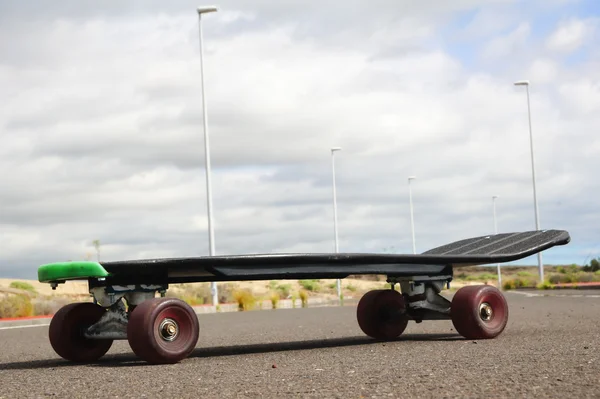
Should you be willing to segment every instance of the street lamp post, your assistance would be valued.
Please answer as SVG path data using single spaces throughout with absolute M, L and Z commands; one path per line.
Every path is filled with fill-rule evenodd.
M 410 214 L 411 228 L 412 240 L 413 254 L 416 254 L 415 235 L 414 227 L 413 206 L 412 199 L 411 184 L 411 180 L 413 180 L 417 178 L 414 176 L 409 176 L 408 178 L 409 194 Z
M 535 219 L 536 230 L 540 231 L 539 215 L 537 198 L 536 187 L 536 180 L 535 169 L 534 154 L 533 139 L 531 123 L 531 115 L 529 94 L 529 90 L 530 82 L 527 80 L 523 80 L 515 82 L 514 83 L 515 86 L 525 86 L 527 95 L 528 116 L 529 124 L 530 142 L 531 160 L 532 170 L 533 192 L 534 201 Z M 538 262 L 540 282 L 543 283 L 544 279 L 544 272 L 542 260 L 542 255 L 540 251 L 537 255 Z
M 336 151 L 341 151 L 341 147 L 332 147 L 331 150 L 332 179 L 333 195 L 333 200 L 334 222 L 334 233 L 335 253 L 339 253 L 338 235 L 337 216 L 337 208 L 336 189 L 335 170 L 335 166 L 334 155 Z M 342 301 L 341 280 L 338 278 L 336 282 L 337 288 L 337 292 L 340 302 Z
M 499 197 L 495 195 L 492 197 L 493 203 L 493 214 L 494 230 L 494 234 L 498 233 L 496 217 L 496 199 Z M 497 263 L 498 284 L 498 288 L 501 289 L 502 285 L 500 263 Z
M 214 237 L 213 217 L 211 183 L 210 158 L 209 137 L 208 130 L 207 107 L 205 95 L 204 75 L 203 52 L 202 17 L 203 14 L 215 12 L 219 9 L 214 6 L 197 7 L 199 22 L 200 65 L 200 69 L 201 87 L 203 107 L 204 140 L 205 148 L 205 165 L 206 179 L 207 201 L 208 226 L 209 240 L 209 250 L 210 256 L 214 256 L 215 252 Z M 211 288 L 212 300 L 214 307 L 218 306 L 218 294 L 216 282 L 211 282 Z

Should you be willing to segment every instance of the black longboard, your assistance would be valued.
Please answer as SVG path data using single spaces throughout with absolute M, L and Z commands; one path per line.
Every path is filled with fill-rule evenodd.
M 488 339 L 496 337 L 504 330 L 508 320 L 508 305 L 500 290 L 492 285 L 470 285 L 459 288 L 450 300 L 441 295 L 443 286 L 452 280 L 453 267 L 511 261 L 523 258 L 552 247 L 570 242 L 570 235 L 561 229 L 481 236 L 447 244 L 416 255 L 343 253 L 339 254 L 271 254 L 155 259 L 97 263 L 91 262 L 43 265 L 38 271 L 40 281 L 50 282 L 54 289 L 62 281 L 78 277 L 87 278 L 94 302 L 71 303 L 61 308 L 52 319 L 49 330 L 50 342 L 56 353 L 68 360 L 80 362 L 96 361 L 108 351 L 114 340 L 127 340 L 134 353 L 145 361 L 158 364 L 179 362 L 188 356 L 196 346 L 199 336 L 199 320 L 193 308 L 183 300 L 165 296 L 168 284 L 178 282 L 318 278 L 342 278 L 354 274 L 385 274 L 391 288 L 371 290 L 362 296 L 356 308 L 357 324 L 366 335 L 379 340 L 392 340 L 401 335 L 411 319 L 418 323 L 424 320 L 451 320 L 456 332 L 468 339 Z M 399 292 L 393 287 L 400 283 Z M 158 291 L 161 298 L 154 297 Z
M 113 284 L 166 283 L 248 280 L 319 278 L 344 278 L 350 275 L 369 274 L 380 274 L 394 277 L 418 275 L 434 276 L 447 274 L 453 266 L 469 266 L 508 262 L 524 258 L 558 245 L 564 245 L 570 242 L 570 234 L 562 230 L 542 230 L 489 235 L 465 239 L 431 249 L 421 254 L 326 253 L 249 254 L 245 255 L 152 259 L 100 262 L 111 276 L 106 278 Z

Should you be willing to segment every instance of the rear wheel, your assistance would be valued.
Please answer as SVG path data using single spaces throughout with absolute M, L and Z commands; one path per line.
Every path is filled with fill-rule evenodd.
M 495 287 L 487 285 L 476 285 L 463 287 L 457 291 L 452 300 L 451 305 L 451 316 L 453 324 L 457 332 L 468 339 L 488 339 L 496 337 L 504 330 L 508 320 L 508 306 L 505 298 L 499 290 Z
M 373 338 L 381 340 L 387 340 L 396 338 L 403 333 L 406 328 L 408 323 L 408 319 L 407 315 L 402 313 L 406 308 L 404 298 L 399 291 L 387 290 L 374 290 L 367 293 L 361 298 L 357 307 L 357 317 L 358 323 L 362 331 L 367 335 Z
M 84 331 L 99 320 L 107 310 L 97 304 L 85 303 L 75 303 L 69 304 L 61 308 L 53 317 L 50 323 L 49 330 L 49 337 L 51 345 L 57 354 L 67 360 L 75 362 L 88 362 L 97 360 L 105 354 L 110 348 L 113 342 L 111 339 L 88 339 L 83 335 Z
M 136 355 L 149 363 L 158 364 L 176 363 L 188 356 L 196 346 L 199 333 L 199 323 L 195 312 L 188 304 L 181 300 L 174 298 L 154 298 L 143 302 L 131 312 L 127 329 L 127 335 L 130 346 Z

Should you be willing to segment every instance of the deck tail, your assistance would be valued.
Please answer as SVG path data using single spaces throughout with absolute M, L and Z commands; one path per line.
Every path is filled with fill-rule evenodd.
M 533 231 L 498 234 L 465 239 L 431 249 L 421 255 L 433 255 L 448 256 L 453 258 L 464 256 L 468 258 L 477 257 L 487 257 L 500 259 L 517 257 L 520 258 L 537 253 L 557 245 L 564 245 L 570 242 L 570 237 L 567 231 L 560 230 L 543 230 L 539 231 Z

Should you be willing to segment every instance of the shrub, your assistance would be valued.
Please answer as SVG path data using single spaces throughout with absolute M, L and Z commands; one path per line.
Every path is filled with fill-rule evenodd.
M 516 288 L 521 288 L 525 286 L 525 281 L 520 278 L 517 278 L 513 279 L 514 284 Z
M 238 303 L 238 311 L 244 311 L 251 310 L 255 305 L 256 299 L 250 290 L 246 289 L 244 290 L 235 290 L 233 293 L 234 300 Z
M 300 280 L 299 283 L 304 289 L 310 291 L 315 292 L 319 291 L 319 280 Z
M 229 303 L 236 302 L 234 295 L 234 294 L 237 289 L 235 284 L 231 283 L 223 283 L 218 286 L 219 303 Z
M 514 280 L 508 280 L 503 283 L 503 289 L 506 290 L 511 290 L 516 288 L 516 285 Z
M 291 284 L 281 284 L 276 287 L 277 291 L 279 291 L 280 295 L 280 297 L 284 299 L 289 297 L 291 289 Z
M 280 299 L 280 297 L 278 293 L 272 293 L 270 297 L 271 302 L 273 310 L 274 309 L 276 309 L 279 301 Z
M 556 268 L 557 272 L 562 274 L 566 274 L 567 271 L 566 270 L 563 266 L 560 266 Z
M 551 283 L 548 281 L 544 281 L 543 283 L 539 283 L 536 287 L 538 288 L 536 289 L 548 290 L 546 289 L 551 289 L 553 288 Z
M 517 276 L 522 277 L 533 277 L 533 274 L 531 272 L 525 271 L 519 271 L 518 273 L 517 271 Z
M 29 291 L 29 292 L 36 293 L 36 291 L 34 287 L 30 284 L 26 282 L 16 281 L 14 281 L 10 283 L 9 287 L 11 288 Z
M 357 290 L 357 287 L 351 284 L 348 284 L 346 287 L 349 291 L 354 292 Z
M 576 282 L 592 282 L 593 280 L 593 275 L 590 273 L 579 273 L 576 277 Z
M 191 306 L 203 305 L 203 304 L 212 302 L 212 297 L 209 284 L 205 284 L 183 285 L 179 285 L 181 291 L 171 291 L 167 292 L 166 297 L 176 297 L 186 302 Z
M 26 317 L 34 315 L 34 311 L 32 301 L 28 296 L 24 295 L 8 295 L 7 297 L 0 299 L 0 318 Z
M 558 275 L 554 274 L 556 275 L 551 275 L 549 278 L 549 282 L 552 284 L 557 284 L 562 282 L 562 276 L 560 275 Z
M 300 289 L 299 295 L 302 303 L 302 307 L 305 308 L 308 306 L 308 294 L 307 290 L 302 289 L 301 291 Z
M 574 264 L 573 264 L 569 266 L 569 271 L 572 273 L 576 273 L 578 271 L 579 267 L 578 265 Z

